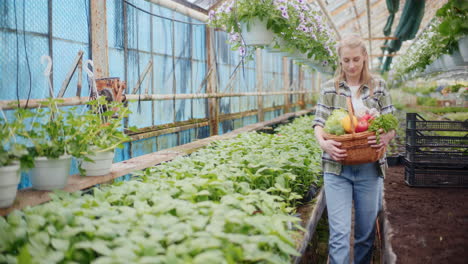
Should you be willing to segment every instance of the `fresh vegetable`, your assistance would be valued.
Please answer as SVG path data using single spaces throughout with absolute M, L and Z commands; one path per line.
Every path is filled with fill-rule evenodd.
M 370 121 L 368 120 L 375 118 L 373 116 L 367 113 L 360 118 L 365 120 L 368 121 Z
M 360 119 L 355 129 L 355 132 L 358 133 L 363 132 L 368 130 L 369 124 L 367 120 L 364 117 Z
M 326 121 L 324 131 L 327 133 L 334 135 L 341 135 L 345 134 L 345 131 L 342 125 L 341 120 L 347 116 L 348 116 L 348 114 L 346 110 L 342 109 L 335 109 Z
M 368 130 L 376 133 L 377 141 L 378 143 L 379 141 L 379 136 L 381 132 L 387 133 L 388 132 L 392 130 L 395 130 L 398 126 L 398 120 L 394 115 L 389 113 L 390 114 L 387 114 L 381 115 L 377 117 L 371 122 Z
M 346 115 L 341 121 L 341 123 L 344 129 L 347 133 L 352 133 L 353 131 L 353 127 L 351 123 L 351 119 L 349 115 Z M 353 114 L 352 118 L 352 122 L 354 126 L 354 128 L 356 127 L 358 123 L 358 119 Z

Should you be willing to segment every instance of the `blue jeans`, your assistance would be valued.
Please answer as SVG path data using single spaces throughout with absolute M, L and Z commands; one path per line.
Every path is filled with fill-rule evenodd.
M 350 256 L 350 238 L 352 218 L 352 208 L 354 200 L 355 216 L 354 251 L 354 264 L 370 263 L 372 253 L 372 249 L 375 235 L 374 230 L 376 218 L 381 206 L 383 177 L 380 177 L 375 163 L 367 163 L 367 164 L 343 166 L 342 173 L 338 176 L 334 174 L 325 173 L 324 178 L 325 192 L 330 234 L 329 241 L 329 255 L 331 264 L 349 264 Z

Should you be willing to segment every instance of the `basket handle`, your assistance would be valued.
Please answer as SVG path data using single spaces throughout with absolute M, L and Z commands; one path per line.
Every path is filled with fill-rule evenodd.
M 347 107 L 348 108 L 348 112 L 350 119 L 350 120 L 352 131 L 353 136 L 355 133 L 355 125 L 353 121 L 354 111 L 352 103 L 351 97 L 346 97 Z

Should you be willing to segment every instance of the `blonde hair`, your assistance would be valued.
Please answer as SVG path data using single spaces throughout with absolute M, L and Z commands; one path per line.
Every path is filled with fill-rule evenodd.
M 335 86 L 338 92 L 339 83 L 342 81 L 346 81 L 346 77 L 344 72 L 341 66 L 341 51 L 343 47 L 347 47 L 352 48 L 361 47 L 364 58 L 364 63 L 359 81 L 361 85 L 366 85 L 370 88 L 370 94 L 373 95 L 373 81 L 374 77 L 370 72 L 368 62 L 369 64 L 369 58 L 366 46 L 361 38 L 358 34 L 348 34 L 341 39 L 337 45 L 337 53 L 339 57 L 339 62 L 334 76 Z M 362 86 L 357 91 L 358 97 L 361 93 Z

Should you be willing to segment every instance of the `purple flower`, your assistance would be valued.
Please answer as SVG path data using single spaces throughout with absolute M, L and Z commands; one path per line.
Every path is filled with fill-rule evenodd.
M 289 15 L 288 15 L 287 11 L 283 11 L 282 14 L 282 15 L 284 18 L 289 19 Z
M 328 61 L 324 60 L 322 63 L 322 67 L 323 65 L 324 67 L 328 65 Z
M 286 7 L 283 5 L 279 6 L 278 5 L 277 9 L 282 11 L 286 11 Z
M 237 42 L 239 39 L 239 34 L 235 32 L 231 31 L 231 33 L 229 33 L 229 36 L 230 42 Z
M 216 12 L 214 10 L 210 10 L 209 13 L 209 19 L 211 20 L 215 19 L 216 15 Z
M 240 55 L 240 56 L 244 57 L 246 54 L 246 50 L 244 46 L 240 46 L 238 50 Z
M 308 28 L 302 24 L 301 24 L 295 29 L 298 30 L 305 32 L 308 32 Z
M 304 2 L 304 0 L 297 0 L 297 2 L 303 4 Z

